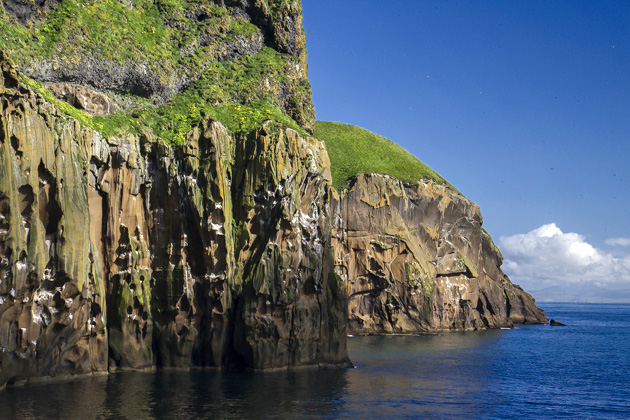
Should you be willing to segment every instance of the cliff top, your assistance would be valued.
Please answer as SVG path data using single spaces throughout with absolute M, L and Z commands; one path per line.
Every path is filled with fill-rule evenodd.
M 359 127 L 335 122 L 316 122 L 314 135 L 325 142 L 331 162 L 333 185 L 338 191 L 348 186 L 351 179 L 360 173 L 377 173 L 386 174 L 406 182 L 417 182 L 423 179 L 429 179 L 454 189 L 447 181 L 436 172 L 400 146 L 390 140 Z
M 100 0 L 81 2 L 73 0 L 3 0 L 0 5 L 0 46 L 18 66 L 24 81 L 64 112 L 108 137 L 151 132 L 169 143 L 183 143 L 188 132 L 206 117 L 219 121 L 232 133 L 248 133 L 269 119 L 279 126 L 291 127 L 302 134 L 313 133 L 315 115 L 307 73 L 307 62 L 301 3 L 297 0 Z M 450 186 L 440 175 L 393 142 L 363 129 L 344 124 L 318 122 L 315 135 L 326 142 L 332 164 L 334 186 L 338 189 L 348 185 L 348 180 L 359 173 L 384 173 L 408 182 L 430 179 Z
M 313 131 L 314 111 L 307 75 L 306 53 L 300 2 L 296 0 L 240 0 L 236 1 L 166 0 L 97 0 L 82 2 L 71 0 L 40 0 L 33 2 L 18 0 L 4 0 L 0 4 L 0 45 L 19 66 L 21 73 L 40 82 L 77 84 L 104 94 L 117 105 L 118 112 L 93 118 L 93 126 L 106 135 L 118 135 L 128 132 L 139 133 L 148 129 L 172 144 L 182 142 L 186 133 L 208 115 L 222 122 L 231 132 L 247 132 L 269 118 L 291 128 Z M 38 85 L 41 92 L 49 87 Z

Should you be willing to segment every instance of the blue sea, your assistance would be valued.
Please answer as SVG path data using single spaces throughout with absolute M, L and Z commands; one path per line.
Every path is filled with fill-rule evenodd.
M 236 373 L 159 371 L 155 373 L 116 373 L 105 377 L 85 378 L 13 388 L 0 392 L 0 418 L 21 419 L 125 419 L 264 418 L 401 418 L 460 419 L 630 419 L 630 305 L 598 304 L 540 304 L 550 317 L 568 325 L 564 327 L 536 326 L 520 326 L 515 329 L 446 334 L 434 336 L 350 337 L 348 347 L 355 369 L 261 373 Z

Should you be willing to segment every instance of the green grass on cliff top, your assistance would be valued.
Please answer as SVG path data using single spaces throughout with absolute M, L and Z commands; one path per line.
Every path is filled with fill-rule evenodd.
M 40 20 L 23 26 L 7 13 L 0 2 L 0 45 L 19 66 L 45 59 L 61 63 L 80 63 L 85 57 L 93 56 L 115 65 L 137 62 L 143 65 L 158 80 L 168 81 L 178 73 L 196 80 L 187 89 L 172 96 L 167 104 L 153 105 L 146 99 L 127 92 L 127 98 L 133 105 L 112 115 L 93 117 L 55 100 L 41 83 L 25 78 L 25 82 L 58 106 L 65 113 L 108 136 L 118 136 L 127 133 L 139 134 L 148 129 L 168 143 L 181 143 L 189 131 L 206 116 L 222 122 L 232 134 L 247 133 L 267 120 L 307 133 L 282 109 L 277 96 L 291 83 L 286 78 L 290 68 L 295 66 L 294 58 L 266 47 L 252 53 L 221 60 L 217 57 L 223 45 L 253 42 L 257 36 L 262 36 L 259 28 L 241 18 L 232 16 L 226 8 L 201 0 L 136 0 L 132 3 L 115 0 L 98 0 L 80 3 L 70 0 L 62 1 Z M 306 81 L 294 87 L 295 100 L 310 100 L 310 87 Z M 271 0 L 268 4 L 272 10 L 280 9 L 286 0 Z M 204 20 L 191 19 L 190 14 L 204 16 Z
M 347 187 L 351 178 L 361 173 L 377 173 L 386 174 L 407 182 L 416 182 L 426 178 L 453 188 L 449 183 L 436 172 L 401 147 L 389 140 L 360 127 L 334 122 L 317 122 L 314 135 L 325 142 L 331 162 L 333 185 L 338 191 Z
M 257 53 L 226 62 L 211 62 L 200 78 L 183 92 L 174 95 L 168 103 L 158 106 L 146 106 L 133 110 L 100 117 L 94 117 L 95 127 L 106 135 L 120 135 L 126 132 L 139 134 L 147 127 L 160 137 L 170 143 L 182 143 L 186 134 L 206 116 L 221 122 L 232 134 L 249 132 L 270 120 L 279 125 L 292 128 L 305 136 L 306 132 L 290 117 L 281 110 L 275 101 L 273 93 L 265 90 L 261 80 L 282 81 L 281 74 L 289 63 L 285 55 L 279 53 L 270 48 L 266 47 Z

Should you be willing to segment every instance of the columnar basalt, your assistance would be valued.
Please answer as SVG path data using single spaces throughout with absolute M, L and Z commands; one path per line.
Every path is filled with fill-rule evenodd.
M 541 323 L 546 321 L 545 313 L 535 306 L 533 298 L 517 286 L 513 285 L 501 270 L 502 256 L 488 234 L 481 229 L 482 219 L 478 206 L 448 187 L 430 181 L 409 185 L 385 175 L 358 175 L 351 188 L 335 199 L 333 240 L 335 251 L 335 271 L 346 283 L 349 300 L 349 331 L 355 334 L 398 333 L 413 333 L 440 330 L 465 330 L 510 327 L 515 323 Z
M 82 128 L 76 121 L 62 116 L 56 108 L 20 84 L 16 71 L 5 61 L 1 61 L 0 88 L 0 373 L 0 385 L 31 376 L 55 376 L 105 371 L 107 367 L 106 286 L 103 276 L 103 259 L 90 233 L 90 210 L 86 174 L 88 150 L 92 139 L 99 139 L 98 134 L 88 128 Z
M 294 130 L 264 126 L 247 136 L 232 138 L 221 124 L 207 119 L 189 133 L 183 146 L 170 146 L 150 135 L 107 138 L 61 114 L 55 107 L 19 82 L 16 70 L 3 60 L 0 109 L 2 125 L 0 132 L 0 309 L 1 385 L 30 377 L 101 372 L 117 368 L 150 368 L 156 366 L 198 366 L 270 368 L 310 365 L 342 365 L 348 363 L 345 345 L 347 305 L 344 288 L 333 272 L 329 199 L 330 168 L 325 148 L 320 141 L 298 135 Z

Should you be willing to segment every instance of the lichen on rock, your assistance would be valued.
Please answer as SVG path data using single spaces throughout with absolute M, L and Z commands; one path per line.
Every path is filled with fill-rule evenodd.
M 545 323 L 546 319 L 544 312 L 537 308 L 532 297 L 511 283 L 500 267 L 503 259 L 491 239 L 481 228 L 482 219 L 478 207 L 460 194 L 446 186 L 430 181 L 407 184 L 385 175 L 373 174 L 360 174 L 349 189 L 343 191 L 334 201 L 333 246 L 335 250 L 335 272 L 344 279 L 349 297 L 349 329 L 352 334 L 397 333 L 419 333 L 440 330 L 463 330 L 510 327 L 515 323 Z
M 139 369 L 167 366 L 246 367 L 260 369 L 309 365 L 320 366 L 348 364 L 345 342 L 347 310 L 345 292 L 332 273 L 331 230 L 329 220 L 330 169 L 323 143 L 290 130 L 264 126 L 246 136 L 232 137 L 221 124 L 208 118 L 189 133 L 183 145 L 169 145 L 150 135 L 103 138 L 98 132 L 78 124 L 21 82 L 14 68 L 3 58 L 0 92 L 0 258 L 0 345 L 2 349 L 0 379 L 2 385 L 34 376 L 99 373 L 114 369 Z

